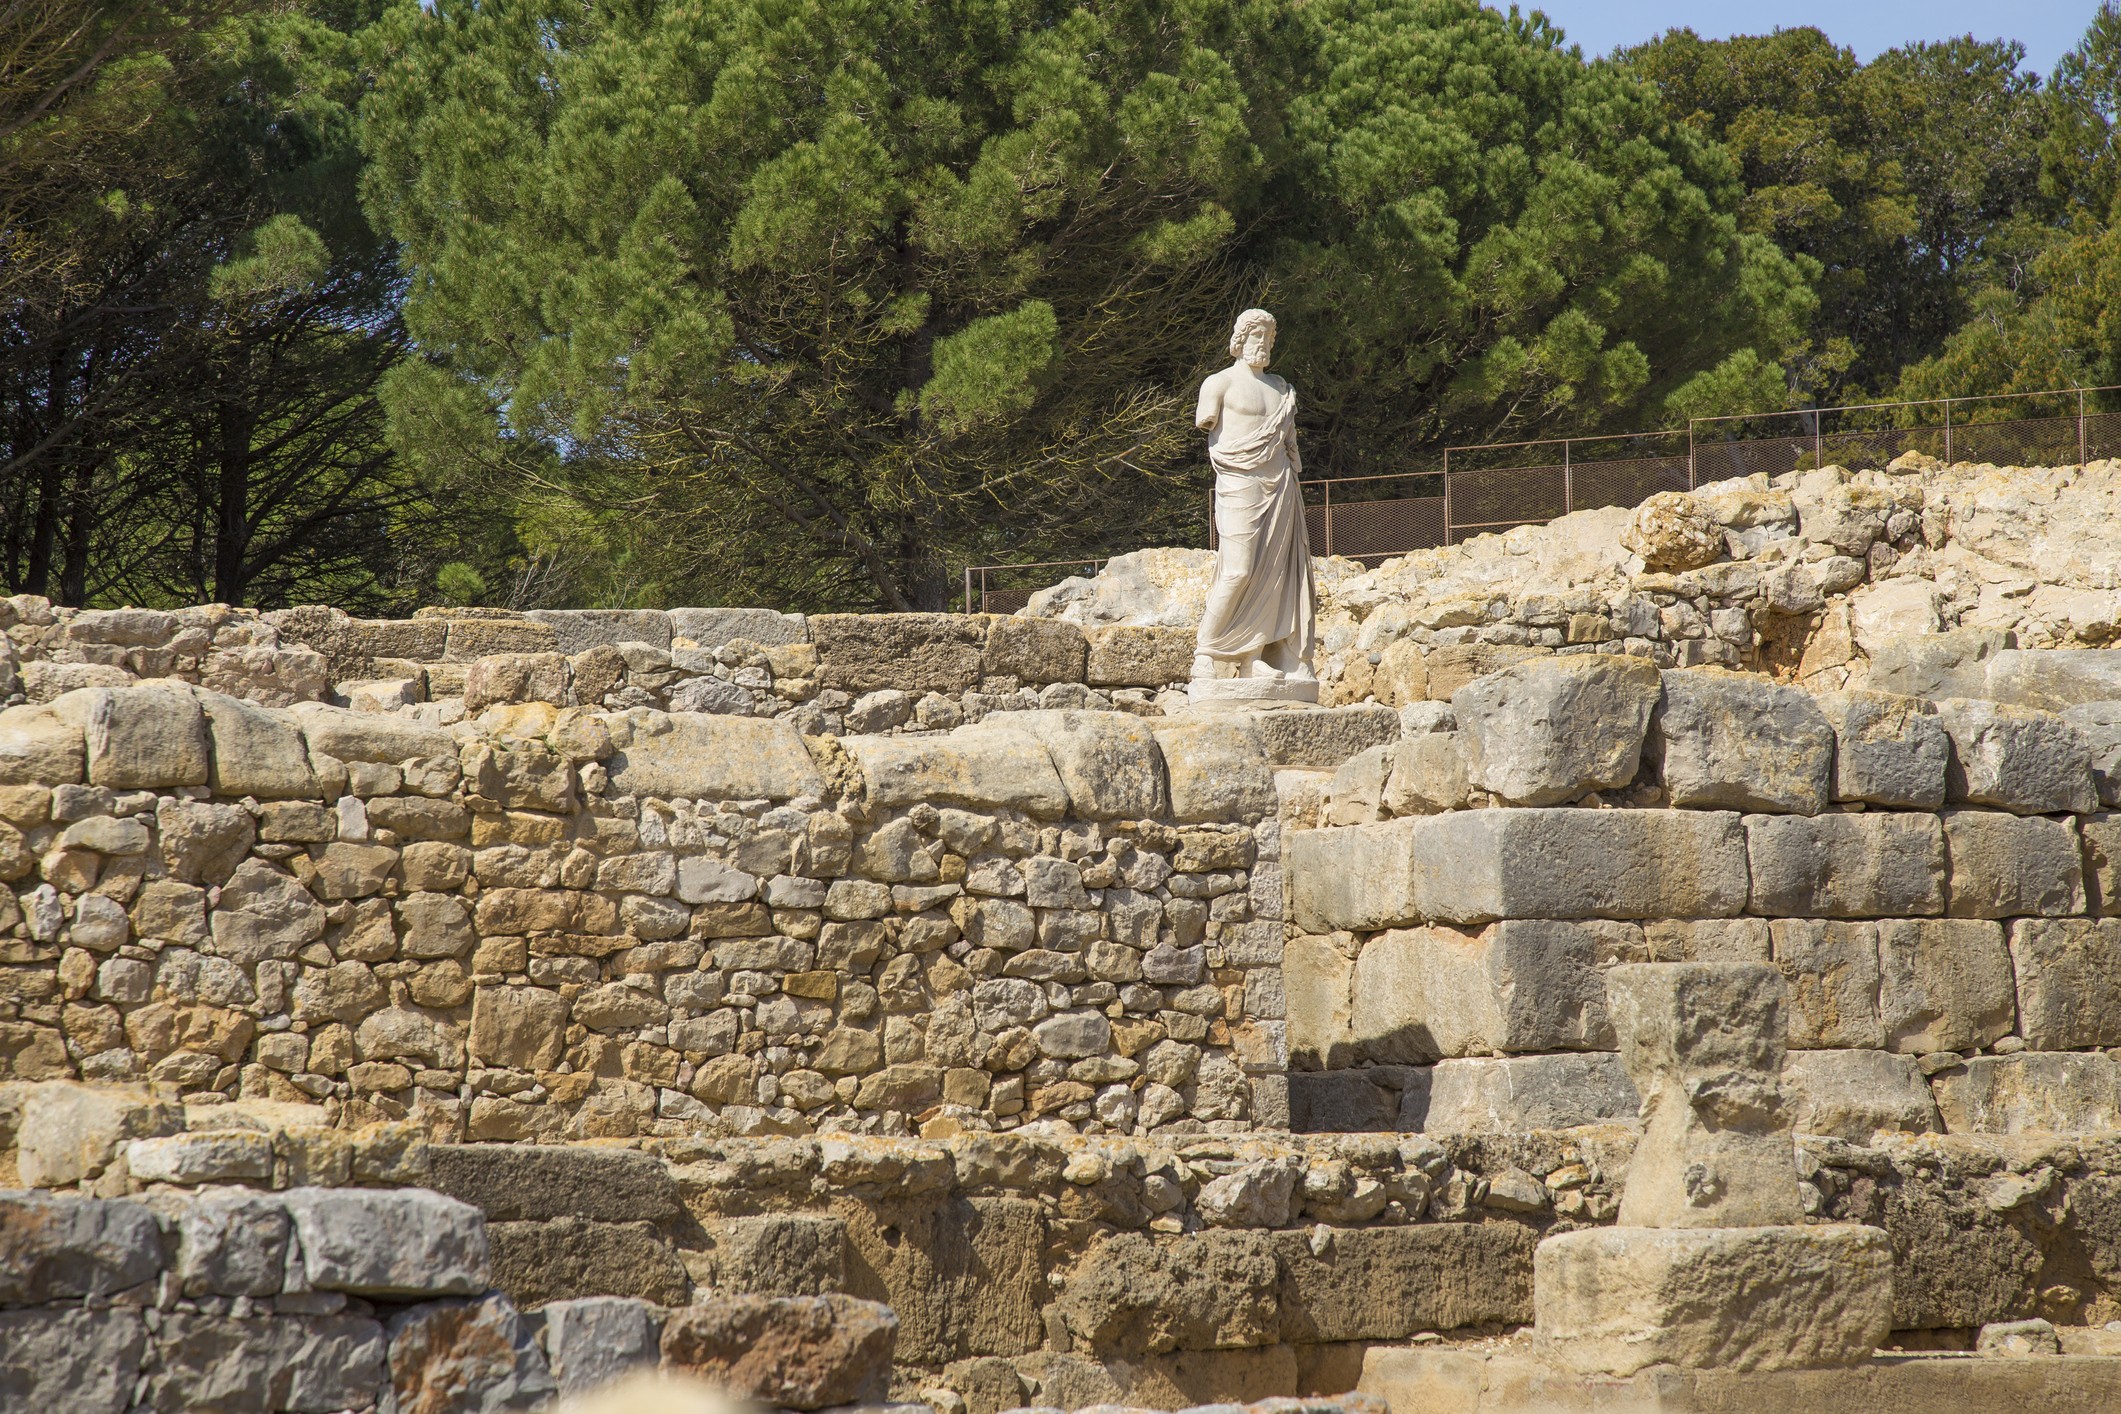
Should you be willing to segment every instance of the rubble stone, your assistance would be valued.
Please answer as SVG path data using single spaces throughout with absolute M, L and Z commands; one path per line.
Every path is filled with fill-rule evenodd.
M 1452 707 L 1465 742 L 1470 783 L 1516 804 L 1542 807 L 1574 799 L 1588 792 L 1626 787 L 1636 777 L 1650 716 L 1661 690 L 1654 669 L 1638 660 L 1600 655 L 1531 660 L 1478 679 L 1452 694 Z

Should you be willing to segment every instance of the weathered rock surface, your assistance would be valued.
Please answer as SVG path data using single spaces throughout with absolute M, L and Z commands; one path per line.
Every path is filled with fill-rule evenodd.
M 1772 1226 L 1681 1230 L 1630 1228 L 1586 1230 L 1545 1240 L 1535 1256 L 1536 1345 L 1542 1356 L 1569 1370 L 1624 1376 L 1657 1363 L 1744 1371 L 1853 1366 L 1869 1358 L 1891 1329 L 1891 1245 L 1878 1228 Z M 1734 1291 L 1744 1292 L 1742 1306 L 1731 1299 Z
M 1450 700 L 1466 749 L 1468 781 L 1518 805 L 1545 806 L 1632 784 L 1640 764 L 1644 739 L 1659 692 L 1658 676 L 1640 660 L 1584 654 L 1578 657 L 1534 660 L 1483 677 L 1457 691 Z
M 734 1396 L 799 1410 L 878 1402 L 886 1391 L 898 1321 L 889 1308 L 843 1295 L 783 1298 L 736 1296 L 716 1298 L 675 1311 L 664 1324 L 661 1347 L 665 1362 L 720 1384 Z

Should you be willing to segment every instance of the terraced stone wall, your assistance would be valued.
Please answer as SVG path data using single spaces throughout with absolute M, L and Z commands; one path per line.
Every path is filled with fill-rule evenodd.
M 1658 671 L 1620 658 L 1522 664 L 1473 683 L 1420 719 L 1428 730 L 1345 763 L 1325 810 L 1343 825 L 1289 836 L 1289 866 L 1297 928 L 1284 962 L 1298 1127 L 1505 1131 L 1623 1118 L 1638 1101 L 1615 1056 L 1602 973 L 1613 962 L 1693 959 L 1774 962 L 1790 977 L 1788 1092 L 1800 1131 L 1864 1142 L 1879 1130 L 1925 1133 L 2111 1132 L 2121 1127 L 2121 992 L 2121 879 L 2116 879 L 2115 744 L 2106 703 L 2062 715 L 1983 701 L 1851 692 L 1817 695 L 1734 674 Z
M 366 620 L 319 606 L 264 612 L 213 605 L 169 611 L 69 609 L 29 595 L 0 600 L 0 702 L 47 703 L 67 691 L 159 680 L 189 683 L 272 707 L 308 700 L 413 716 L 445 726 L 497 704 L 533 702 L 611 710 L 642 708 L 784 719 L 806 735 L 887 734 L 947 729 L 999 711 L 1052 708 L 1155 712 L 1162 695 L 1188 676 L 1193 646 L 1191 630 L 1128 626 L 1094 627 L 1003 616 L 938 614 L 804 616 L 757 609 L 555 610 L 424 609 L 407 620 Z
M 181 684 L 84 689 L 0 716 L 0 1059 L 16 1079 L 154 1080 L 188 1096 L 322 1101 L 350 1122 L 416 1116 L 442 1138 L 514 1139 L 1049 1125 L 1095 1133 L 1286 1126 L 1280 958 L 1285 931 L 1276 768 L 1324 767 L 1399 733 L 1398 716 L 1382 708 L 1198 720 L 1056 710 L 1012 713 L 945 736 L 804 738 L 780 719 L 511 705 L 450 728 L 313 704 L 271 710 Z

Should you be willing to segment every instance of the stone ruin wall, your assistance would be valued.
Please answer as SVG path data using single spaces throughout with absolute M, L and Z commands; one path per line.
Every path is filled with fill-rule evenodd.
M 1686 955 L 1776 960 L 1792 978 L 1792 1066 L 1814 1216 L 1879 1223 L 1895 1238 L 1902 1338 L 1963 1343 L 1980 1324 L 2036 1313 L 2082 1324 L 2121 1315 L 2121 1153 L 2105 993 L 2115 926 L 2108 835 L 2114 752 L 2092 715 L 1794 690 L 1743 677 L 1591 659 L 1521 664 L 1434 706 L 1163 719 L 1116 713 L 1022 712 L 945 735 L 812 739 L 755 718 L 503 705 L 450 728 L 315 705 L 269 710 L 174 685 L 97 690 L 0 715 L 9 891 L 6 1119 L 23 1184 L 111 1200 L 390 1185 L 437 1189 L 483 1212 L 497 1322 L 560 1301 L 611 1295 L 660 1314 L 731 1294 L 884 1299 L 897 1311 L 900 1394 L 949 1388 L 985 1414 L 1020 1400 L 1160 1402 L 1346 1389 L 1367 1345 L 1524 1322 L 1534 1238 L 1612 1219 L 1635 1131 L 1598 978 L 1611 961 Z M 190 1315 L 263 1320 L 210 1287 Z M 121 1096 L 118 1118 L 81 1122 L 78 1096 Z M 649 1200 L 595 1166 L 627 1163 Z
M 451 729 L 317 705 L 272 710 L 186 687 L 87 689 L 0 716 L 0 936 L 7 953 L 0 1041 L 15 1077 L 157 1081 L 189 1094 L 322 1103 L 349 1123 L 416 1116 L 440 1137 L 549 1140 L 693 1133 L 909 1132 L 924 1123 L 1006 1129 L 1045 1118 L 1088 1131 L 1285 1125 L 1279 960 L 1284 929 L 1275 762 L 1322 764 L 1398 734 L 1398 716 L 1382 708 L 1283 716 L 1258 726 L 1088 713 L 1022 712 L 943 738 L 800 738 L 786 722 L 724 716 L 506 706 Z
M 1374 1346 L 1510 1331 L 1531 1319 L 1532 1247 L 1541 1236 L 1613 1222 L 1638 1129 L 1603 998 L 1606 966 L 1662 958 L 1773 961 L 1790 980 L 1790 1092 L 1809 1219 L 1880 1225 L 1893 1244 L 1895 1344 L 1960 1349 L 1990 1322 L 2048 1317 L 2069 1349 L 2098 1349 L 2121 1310 L 2121 884 L 2113 875 L 2121 774 L 2121 650 L 2022 650 L 1970 614 L 1806 672 L 1774 662 L 1758 590 L 1710 605 L 1736 560 L 1632 588 L 1748 615 L 1751 644 L 1695 653 L 1615 640 L 1506 642 L 1535 591 L 1505 597 L 1506 621 L 1404 631 L 1331 671 L 1334 711 L 1179 715 L 1190 633 L 1175 626 L 931 615 L 807 620 L 746 610 L 352 619 L 325 610 L 78 613 L 7 600 L 0 763 L 0 1175 L 34 1192 L 8 1204 L 0 1393 L 44 1402 L 110 1368 L 108 1408 L 453 1409 L 449 1388 L 528 1410 L 596 1369 L 590 1350 L 726 1376 L 730 1330 L 791 1322 L 820 1353 L 809 1385 L 760 1391 L 790 1408 L 901 1398 L 950 1414 L 1115 1402 L 1159 1407 L 1349 1390 Z M 334 1272 L 350 1242 L 422 1252 L 419 1272 Z M 1655 667 L 1694 660 L 1772 668 L 1811 690 L 1715 671 Z M 1856 599 L 1904 579 L 1868 551 Z

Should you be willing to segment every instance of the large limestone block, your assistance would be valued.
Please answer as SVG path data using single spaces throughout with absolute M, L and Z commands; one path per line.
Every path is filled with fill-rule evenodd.
M 205 720 L 196 698 L 181 686 L 149 685 L 129 688 L 85 688 L 64 694 L 51 704 L 54 714 L 82 729 L 85 739 L 88 782 L 123 789 L 207 785 L 210 761 Z
M 1878 1131 L 1942 1133 L 1944 1126 L 1929 1087 L 1912 1056 L 1865 1049 L 1830 1050 L 1792 1050 L 1785 1059 L 1780 1081 L 1798 1133 L 1828 1136 L 1866 1145 Z
M 733 1398 L 802 1411 L 881 1402 L 887 1392 L 899 1322 L 889 1307 L 843 1295 L 785 1298 L 722 1295 L 675 1311 L 663 1326 L 662 1353 L 665 1364 L 715 1383 Z
M 1535 1254 L 1535 1351 L 1559 1366 L 1586 1373 L 1626 1375 L 1652 1365 L 1759 1370 L 1857 1366 L 1869 1359 L 1891 1329 L 1892 1246 L 1882 1229 L 1853 1226 L 1770 1226 L 1671 1231 L 1627 1227 L 1588 1229 L 1545 1239 Z
M 2081 704 L 2121 700 L 2121 649 L 2006 649 L 1993 654 L 1986 662 L 1986 696 L 1998 702 L 2058 712 Z
M 281 1294 L 293 1230 L 286 1210 L 273 1195 L 235 1187 L 214 1187 L 198 1192 L 173 1213 L 164 1210 L 178 1234 L 177 1277 L 186 1296 L 244 1296 L 263 1298 Z M 255 1138 L 267 1147 L 266 1177 L 270 1177 L 270 1138 L 256 1133 Z
M 1350 758 L 1373 747 L 1387 745 L 1399 739 L 1402 727 L 1397 710 L 1376 703 L 1344 707 L 1278 710 L 1252 714 L 1254 723 L 1272 766 L 1314 769 L 1335 769 Z
M 1165 762 L 1173 818 L 1182 823 L 1248 821 L 1275 815 L 1278 805 L 1273 769 L 1249 714 L 1225 713 L 1193 718 L 1151 719 L 1152 730 Z
M 1299 1133 L 1353 1133 L 1398 1131 L 1401 1127 L 1402 1100 L 1409 1083 L 1419 1084 L 1425 1097 L 1429 1073 L 1425 1067 L 1373 1066 L 1354 1070 L 1318 1071 L 1291 1070 L 1288 1097 L 1291 1131 Z
M 1414 902 L 1421 919 L 1470 925 L 1502 918 L 1586 919 L 1703 918 L 1731 916 L 1744 910 L 1747 890 L 1745 835 L 1734 812 L 1563 808 L 1460 811 L 1413 821 Z
M 165 1316 L 156 1335 L 157 1351 L 135 1407 L 159 1410 L 331 1410 L 367 1407 L 390 1396 L 386 1358 L 387 1340 L 384 1325 L 369 1315 L 239 1317 L 180 1311 Z M 407 1414 L 421 1407 L 415 1402 L 396 1406 Z M 459 1410 L 478 1407 L 459 1402 Z
M 1613 1049 L 1616 1040 L 1607 1014 L 1605 978 L 1600 966 L 1601 940 L 1593 931 L 1571 922 L 1509 919 L 1474 931 L 1438 926 L 1388 932 L 1369 940 L 1355 968 L 1352 1029 L 1358 1053 L 1379 1061 L 1413 1061 L 1434 1058 Z
M 1427 1084 L 1411 1083 L 1402 1102 L 1401 1128 L 1444 1134 L 1506 1134 L 1538 1129 L 1558 1129 L 1635 1117 L 1640 1099 L 1617 1055 L 1607 1051 L 1537 1056 L 1443 1060 L 1427 1070 Z
M 1851 1369 L 1748 1371 L 1653 1366 L 1625 1379 L 1560 1370 L 1528 1354 L 1492 1353 L 1477 1346 L 1436 1343 L 1420 1345 L 1372 1345 L 1365 1354 L 1359 1389 L 1394 1410 L 1429 1414 L 1960 1414 L 1964 1411 L 2008 1410 L 2060 1414 L 2121 1407 L 2121 1358 L 2009 1359 L 1913 1354 L 1881 1358 Z M 2074 1332 L 2102 1336 L 2098 1328 L 2064 1327 L 2060 1330 L 2066 1354 Z
M 644 643 L 666 651 L 671 645 L 673 630 L 670 614 L 659 610 L 590 609 L 586 610 L 528 610 L 524 617 L 554 629 L 558 653 L 573 656 L 604 644 Z
M 1169 815 L 1169 794 L 1161 753 L 1146 720 L 1128 713 L 1072 711 L 1010 712 L 1006 723 L 1034 738 L 1044 746 L 1069 798 L 1071 814 L 1082 819 L 1157 819 Z M 1049 621 L 997 619 L 996 623 L 1011 622 L 1046 625 Z M 1074 628 L 1064 623 L 1049 626 Z
M 1427 699 L 1448 703 L 1457 691 L 1485 676 L 1521 663 L 1555 656 L 1550 649 L 1515 645 L 1468 643 L 1430 648 L 1422 657 L 1427 679 Z
M 33 784 L 45 785 L 78 784 L 85 780 L 85 735 L 83 729 L 47 707 L 19 706 L 0 711 L 0 785 Z
M 1089 629 L 1085 679 L 1092 686 L 1162 687 L 1187 680 L 1196 646 L 1196 635 L 1188 630 L 1136 625 L 1115 625 Z
M 1046 1247 L 1046 1218 L 1038 1203 L 1025 1197 L 842 1198 L 832 1206 L 844 1225 L 848 1292 L 887 1305 L 898 1316 L 897 1357 L 907 1363 L 934 1365 L 973 1355 L 1023 1356 L 1040 1345 L 1044 1329 L 1040 1310 L 1050 1297 L 1041 1255 Z
M 585 1395 L 636 1370 L 655 1366 L 660 1357 L 661 1316 L 650 1303 L 636 1299 L 613 1297 L 590 1297 L 552 1302 L 542 1308 L 544 1341 L 553 1378 L 562 1397 Z
M 2070 916 L 2086 912 L 2082 848 L 2073 819 L 2017 815 L 1991 810 L 1953 810 L 1942 813 L 1949 871 L 1946 912 L 1952 917 L 1996 919 L 2025 916 Z
M 1962 629 L 1939 633 L 1929 633 L 1898 639 L 1871 647 L 1865 686 L 1874 691 L 1936 699 L 1951 697 L 1978 697 L 1987 690 L 1986 675 L 1988 661 L 2002 651 L 2015 647 L 2015 635 L 2011 630 Z
M 454 664 L 471 664 L 482 658 L 505 654 L 548 654 L 557 651 L 558 634 L 550 625 L 533 622 L 516 614 L 489 610 L 454 611 L 447 608 L 421 611 L 417 614 L 443 618 L 447 625 L 443 661 Z
M 294 1222 L 308 1289 L 399 1299 L 436 1295 L 468 1295 L 485 1291 L 490 1283 L 490 1265 L 484 1218 L 476 1207 L 421 1189 L 341 1189 L 305 1187 L 287 1190 L 280 1198 Z
M 301 727 L 313 758 L 326 755 L 344 762 L 370 762 L 390 764 L 437 758 L 457 759 L 457 741 L 449 732 L 386 715 L 363 713 L 317 704 L 301 704 L 289 709 Z
M 164 1254 L 160 1228 L 151 1209 L 137 1202 L 60 1197 L 34 1192 L 0 1192 L 0 1306 L 23 1306 L 94 1298 L 102 1300 L 149 1283 L 163 1270 Z
M 611 723 L 624 722 L 631 730 L 613 733 L 615 741 L 624 735 L 625 743 L 607 762 L 612 792 L 664 798 L 784 800 L 823 793 L 823 779 L 794 729 L 783 721 L 721 715 L 637 713 Z
M 2005 1056 L 1977 1056 L 1932 1078 L 1932 1089 L 1948 1133 L 2000 1135 L 2121 1131 L 2121 1065 L 2103 1053 L 2029 1051 Z
M 1654 963 L 1617 965 L 1608 973 L 1609 1003 L 1626 1071 L 1641 1097 L 1645 1130 L 1631 1161 L 1618 1217 L 1625 1225 L 1696 1228 L 1797 1222 L 1801 1215 L 1788 1113 L 1777 1084 L 1784 1053 L 1785 983 L 1773 968 L 1757 964 Z
M 2059 715 L 2082 735 L 2090 748 L 2095 788 L 2102 804 L 2110 807 L 2121 803 L 2121 701 L 2095 703 L 2064 709 Z
M 211 761 L 211 784 L 216 795 L 231 798 L 253 796 L 263 799 L 315 799 L 319 786 L 310 764 L 305 736 L 295 721 L 285 713 L 270 711 L 233 697 L 201 691 L 197 696 L 207 722 Z
M 2031 1049 L 2056 1051 L 2121 1044 L 2121 919 L 2064 919 L 2021 919 L 2010 925 L 2010 950 L 2016 979 L 2019 1031 Z
M 1880 1014 L 1880 975 L 1877 927 L 1872 923 L 1801 919 L 1775 919 L 1770 925 L 1773 959 L 1788 981 L 1787 1036 L 1792 1049 L 1861 1047 L 1879 1048 L 1885 1039 Z
M 982 671 L 989 676 L 1013 676 L 1028 685 L 1084 681 L 1089 643 L 1080 626 L 1066 621 L 997 615 L 990 620 Z
M 720 1290 L 770 1296 L 819 1295 L 844 1288 L 847 1278 L 847 1231 L 845 1222 L 837 1217 L 772 1213 L 719 1219 L 709 1226 L 714 1286 Z
M 1415 893 L 1415 847 L 1423 820 L 1404 820 L 1292 832 L 1285 836 L 1284 849 L 1292 912 L 1297 925 L 1308 933 L 1325 934 L 1340 928 L 1361 933 L 1415 921 L 1420 915 Z
M 1467 750 L 1469 780 L 1472 784 L 1517 804 L 1541 806 L 1572 800 L 1589 792 L 1625 787 L 1636 778 L 1651 713 L 1661 689 L 1656 669 L 1642 659 L 1589 654 L 1529 660 L 1470 682 L 1450 698 Z
M 51 1411 L 55 1414 L 124 1414 L 133 1409 L 138 1377 L 151 1342 L 141 1310 L 134 1308 L 58 1308 L 0 1312 L 0 1406 L 27 1411 Z
M 390 1375 L 395 1414 L 497 1414 L 542 1408 L 556 1391 L 548 1364 L 533 1327 L 503 1294 L 493 1293 L 482 1299 L 425 1302 L 400 1309 L 388 1322 Z
M 1334 1069 L 1353 1062 L 1354 1035 L 1351 1029 L 1354 964 L 1332 935 L 1303 934 L 1289 940 L 1283 949 L 1282 974 L 1291 1067 L 1309 1070 Z
M 1744 821 L 1751 880 L 1750 912 L 1770 917 L 1851 918 L 1937 915 L 1943 913 L 1946 858 L 1942 827 L 1935 814 L 1868 812 L 1857 814 L 1830 813 L 1814 817 L 1752 815 Z
M 741 639 L 768 647 L 781 646 L 809 641 L 808 623 L 804 615 L 757 608 L 694 608 L 668 610 L 672 640 L 685 639 L 700 647 L 717 647 Z
M 819 681 L 823 686 L 859 694 L 883 689 L 960 693 L 978 684 L 987 634 L 986 622 L 975 616 L 927 613 L 812 615 L 808 625 L 819 656 Z
M 565 1217 L 538 1221 L 494 1222 L 488 1225 L 493 1284 L 526 1309 L 556 1300 L 598 1296 L 635 1298 L 667 1305 L 683 1304 L 691 1295 L 691 1282 L 674 1248 L 647 1222 L 604 1222 Z
M 1367 939 L 1356 958 L 1350 979 L 1349 1044 L 1355 1060 L 1383 1064 L 1426 1063 L 1455 1052 L 1445 1052 L 1427 1023 L 1426 974 L 1431 960 L 1424 945 L 1427 929 L 1393 929 Z
M 1961 919 L 1887 919 L 1878 924 L 1880 992 L 1879 1009 L 1887 1049 L 1910 1055 L 1983 1048 L 2011 1032 L 2016 1021 L 2016 985 L 2004 929 L 1996 922 Z
M 1181 1350 L 1225 1350 L 1273 1344 L 1279 1336 L 1278 1270 L 1272 1233 L 1247 1230 L 1212 1230 L 1176 1238 L 1122 1232 L 1102 1239 L 1089 1250 L 1067 1282 L 1056 1313 L 1061 1326 L 1079 1345 L 1105 1358 L 1154 1356 Z
M 1935 718 L 1933 706 L 1924 699 L 1877 691 L 1849 691 L 1819 695 L 1816 702 L 1835 734 L 1834 799 L 1902 809 L 1934 809 L 1943 804 L 1951 741 Z
M 1835 735 L 1808 692 L 1746 676 L 1707 671 L 1666 671 L 1662 676 L 1662 693 L 1651 723 L 1648 751 L 1673 806 L 1772 811 L 1814 816 L 1827 804 L 1835 760 Z
M 1071 800 L 1044 745 L 1031 733 L 994 721 L 939 737 L 849 737 L 843 743 L 862 769 L 870 804 L 886 809 L 904 809 L 923 803 L 954 805 L 978 810 L 1015 809 L 1045 819 L 1065 815 Z
M 1535 1236 L 1527 1227 L 1511 1223 L 1420 1223 L 1396 1227 L 1339 1229 L 1321 1246 L 1310 1231 L 1283 1231 L 1272 1236 L 1279 1267 L 1280 1338 L 1302 1344 L 1345 1341 L 1400 1340 L 1421 1330 L 1440 1331 L 1478 1325 L 1522 1323 L 1532 1315 L 1531 1271 Z
M 569 1217 L 611 1222 L 669 1222 L 682 1216 L 682 1206 L 667 1166 L 655 1156 L 624 1149 L 518 1144 L 431 1145 L 427 1151 L 431 1184 L 437 1191 L 482 1210 L 490 1221 L 531 1221 Z
M 1953 741 L 1947 779 L 1948 799 L 1996 807 L 2022 814 L 2066 812 L 2087 813 L 2096 809 L 2098 798 L 2092 774 L 2089 742 L 2072 725 L 2053 713 L 1955 697 L 1937 703 L 1939 722 Z

